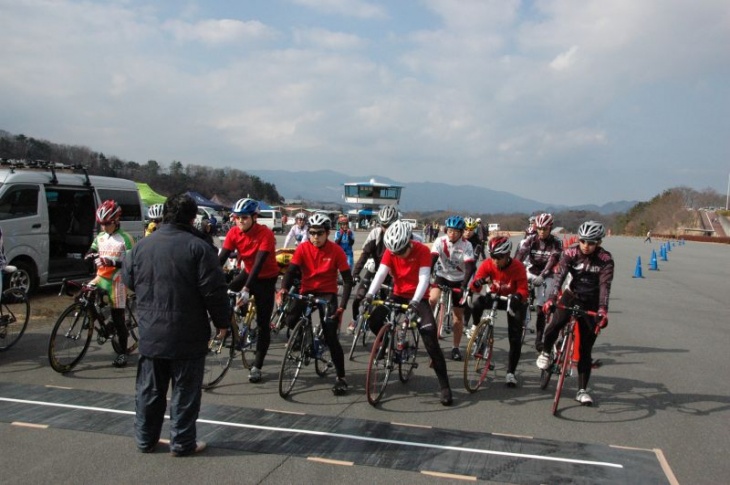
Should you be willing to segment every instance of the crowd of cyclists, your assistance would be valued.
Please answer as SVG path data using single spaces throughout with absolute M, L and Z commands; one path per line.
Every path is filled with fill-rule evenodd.
M 549 352 L 569 318 L 568 312 L 555 308 L 575 305 L 598 314 L 598 318 L 584 317 L 579 320 L 580 331 L 579 390 L 575 399 L 583 405 L 593 404 L 588 387 L 592 365 L 592 350 L 598 331 L 608 324 L 608 308 L 614 263 L 611 254 L 600 246 L 607 232 L 599 221 L 585 221 L 578 229 L 578 242 L 564 249 L 561 240 L 552 233 L 555 218 L 547 212 L 531 217 L 523 238 L 515 249 L 509 237 L 499 234 L 490 236 L 478 218 L 454 215 L 439 223 L 431 223 L 424 242 L 393 206 L 382 206 L 377 215 L 378 223 L 361 242 L 359 259 L 355 260 L 356 237 L 345 214 L 336 218 L 336 227 L 327 215 L 297 213 L 283 244 L 285 259 L 279 258 L 273 231 L 258 222 L 259 202 L 247 197 L 236 202 L 230 212 L 231 228 L 225 233 L 218 253 L 221 267 L 231 269 L 230 258 L 234 258 L 235 277 L 230 279 L 229 289 L 237 293 L 236 307 L 244 307 L 252 299 L 255 306 L 258 335 L 255 358 L 247 379 L 254 384 L 264 380 L 264 365 L 271 341 L 270 319 L 276 305 L 282 305 L 292 287 L 302 294 L 311 294 L 328 303 L 319 308 L 320 322 L 336 373 L 332 391 L 337 396 L 348 392 L 344 354 L 340 342 L 341 334 L 352 332 L 360 313 L 370 309 L 370 305 L 383 288 L 388 288 L 390 300 L 408 305 L 408 319 L 415 322 L 439 384 L 441 405 L 450 406 L 454 401 L 447 371 L 446 356 L 455 361 L 462 361 L 462 339 L 470 336 L 469 323 L 477 324 L 497 296 L 499 308 L 507 312 L 508 358 L 504 380 L 507 387 L 518 387 L 517 368 L 521 357 L 523 328 L 531 294 L 537 314 L 535 348 L 538 353 L 536 367 L 546 370 L 551 363 Z M 111 320 L 121 341 L 128 339 L 124 316 L 126 292 L 119 273 L 125 253 L 131 249 L 133 241 L 120 227 L 121 208 L 114 200 L 106 200 L 96 210 L 96 218 L 101 227 L 86 257 L 94 261 L 98 271 L 92 283 L 108 290 L 112 304 Z M 451 350 L 444 355 L 433 309 L 444 291 L 453 292 Z M 152 234 L 160 225 L 165 206 L 157 203 L 148 209 L 149 223 L 144 235 Z M 387 316 L 383 307 L 367 312 L 369 330 L 376 335 Z M 296 300 L 283 320 L 290 329 L 296 324 L 305 302 Z M 117 367 L 127 366 L 127 355 L 118 353 L 112 364 Z M 342 321 L 349 303 L 351 318 Z

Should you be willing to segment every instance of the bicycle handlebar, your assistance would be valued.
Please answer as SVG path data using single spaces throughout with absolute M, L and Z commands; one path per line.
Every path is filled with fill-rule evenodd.
M 571 315 L 580 316 L 584 316 L 597 317 L 598 313 L 594 311 L 585 310 L 578 305 L 568 306 L 561 303 L 557 303 L 555 308 L 568 311 Z

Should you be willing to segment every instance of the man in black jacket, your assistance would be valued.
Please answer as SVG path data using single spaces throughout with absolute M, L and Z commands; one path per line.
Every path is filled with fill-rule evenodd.
M 210 333 L 209 315 L 217 329 L 228 328 L 230 315 L 224 275 L 220 268 L 214 248 L 202 239 L 193 226 L 198 206 L 190 196 L 183 194 L 171 197 L 164 204 L 162 226 L 151 235 L 141 240 L 128 254 L 123 266 L 123 279 L 125 284 L 136 293 L 139 330 L 139 358 L 136 382 L 136 407 L 135 434 L 137 447 L 142 453 L 152 452 L 159 440 L 165 412 L 168 386 L 172 382 L 170 437 L 170 451 L 175 456 L 189 455 L 204 450 L 207 444 L 196 439 L 196 422 L 200 408 L 205 360 Z

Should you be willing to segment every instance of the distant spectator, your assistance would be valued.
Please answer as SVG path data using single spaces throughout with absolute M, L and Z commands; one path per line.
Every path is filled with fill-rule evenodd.
M 648 242 L 651 243 L 651 231 L 647 231 L 645 241 L 644 239 L 644 243 Z

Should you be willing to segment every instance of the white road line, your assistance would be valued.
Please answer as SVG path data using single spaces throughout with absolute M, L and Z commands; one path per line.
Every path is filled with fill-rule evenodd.
M 527 459 L 615 468 L 624 468 L 622 464 L 616 463 L 584 460 L 508 452 L 489 450 L 406 441 L 361 436 L 300 429 L 284 428 L 228 422 L 216 420 L 202 419 L 198 418 L 198 423 L 203 423 L 229 427 L 262 430 L 293 434 L 299 434 L 337 438 L 368 442 L 392 444 L 403 446 L 480 454 L 502 456 L 514 458 Z M 129 415 L 134 415 L 135 411 L 129 411 L 89 406 L 56 403 L 0 397 L 0 401 L 73 409 Z M 168 414 L 164 417 L 169 419 Z

